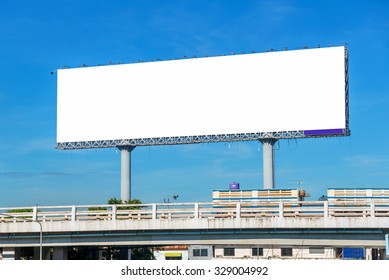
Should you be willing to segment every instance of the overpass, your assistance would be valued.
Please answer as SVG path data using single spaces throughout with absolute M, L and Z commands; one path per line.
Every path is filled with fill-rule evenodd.
M 327 201 L 271 202 L 261 202 L 249 206 L 236 202 L 230 202 L 225 205 L 216 207 L 211 203 L 173 203 L 129 205 L 84 205 L 62 206 L 40 206 L 17 208 L 0 208 L 0 248 L 7 252 L 22 247 L 65 248 L 69 246 L 147 246 L 178 245 L 244 245 L 255 244 L 263 246 L 311 246 L 385 248 L 385 234 L 389 233 L 389 203 L 371 200 L 371 202 L 358 204 L 345 202 L 338 205 L 329 205 Z

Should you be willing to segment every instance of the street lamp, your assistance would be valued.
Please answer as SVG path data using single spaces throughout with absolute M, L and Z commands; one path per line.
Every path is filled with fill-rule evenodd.
M 18 219 L 28 222 L 35 222 L 39 224 L 40 230 L 40 260 L 42 260 L 43 238 L 42 224 L 38 220 L 28 219 L 11 215 L 4 213 L 0 213 L 1 216 L 3 216 Z

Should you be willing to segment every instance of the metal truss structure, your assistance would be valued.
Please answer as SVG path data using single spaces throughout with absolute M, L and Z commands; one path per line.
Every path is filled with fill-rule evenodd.
M 285 131 L 281 132 L 251 133 L 227 134 L 191 136 L 167 137 L 146 138 L 136 139 L 106 140 L 98 141 L 89 141 L 71 142 L 57 143 L 57 149 L 67 150 L 80 149 L 109 148 L 125 146 L 145 146 L 168 145 L 188 144 L 205 143 L 227 142 L 238 141 L 251 141 L 267 139 L 286 139 L 309 138 L 330 137 L 327 135 L 305 135 L 304 131 Z M 342 134 L 335 134 L 330 136 L 346 136 L 350 135 L 349 130 L 344 130 Z

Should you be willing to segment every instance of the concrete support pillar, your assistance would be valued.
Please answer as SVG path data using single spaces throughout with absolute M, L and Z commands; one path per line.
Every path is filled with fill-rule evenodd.
M 372 260 L 372 248 L 365 248 L 365 259 L 368 260 Z
M 112 215 L 111 219 L 114 220 L 118 219 L 117 218 L 117 205 L 112 205 Z
M 68 249 L 65 245 L 64 247 L 54 247 L 53 250 L 53 260 L 67 260 L 68 258 Z
M 200 217 L 199 208 L 199 203 L 195 203 L 194 206 L 194 218 L 197 219 Z
M 152 218 L 153 220 L 157 219 L 157 206 L 154 202 L 154 204 L 152 204 Z
M 241 217 L 241 204 L 239 201 L 236 205 L 236 217 L 234 218 L 240 219 Z
M 273 189 L 274 187 L 274 144 L 276 143 L 277 139 L 264 139 L 260 140 L 263 146 L 263 179 L 264 189 Z
M 121 152 L 121 199 L 124 203 L 124 201 L 129 201 L 131 198 L 131 153 L 135 146 L 119 146 L 118 148 Z
M 375 204 L 374 200 L 371 200 L 370 209 L 370 217 L 374 218 L 375 216 Z
M 323 207 L 324 207 L 323 210 L 324 208 L 323 216 L 324 218 L 328 218 L 329 216 L 329 205 L 328 201 L 324 201 L 323 204 L 324 202 Z
M 72 206 L 71 209 L 71 221 L 76 221 L 77 217 L 76 216 L 76 206 Z
M 279 218 L 284 218 L 284 205 L 283 201 L 280 201 L 279 204 Z
M 33 210 L 32 219 L 32 220 L 37 221 L 38 221 L 38 214 L 37 216 L 38 212 L 37 208 L 35 205 L 32 209 Z

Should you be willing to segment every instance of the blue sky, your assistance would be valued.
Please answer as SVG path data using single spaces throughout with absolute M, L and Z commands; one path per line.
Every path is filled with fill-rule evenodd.
M 315 200 L 326 192 L 327 187 L 389 187 L 389 74 L 389 5 L 387 1 L 273 1 L 203 1 L 199 0 L 143 1 L 60 0 L 54 1 L 42 1 L 13 0 L 0 3 L 0 207 L 40 205 L 103 204 L 111 197 L 120 197 L 120 153 L 115 149 L 64 151 L 56 150 L 56 76 L 49 73 L 64 66 L 77 67 L 82 64 L 91 65 L 134 62 L 140 60 L 169 59 L 195 55 L 199 57 L 252 51 L 263 52 L 269 49 L 296 48 L 348 44 L 349 52 L 350 112 L 351 137 L 317 139 L 281 140 L 276 144 L 275 161 L 276 187 L 287 188 L 303 187 Z M 229 182 L 238 181 L 244 189 L 262 188 L 262 146 L 257 142 L 246 142 L 150 147 L 137 147 L 132 154 L 132 197 L 147 202 L 160 202 L 170 195 L 179 194 L 179 201 L 210 201 L 212 189 L 227 188 Z

